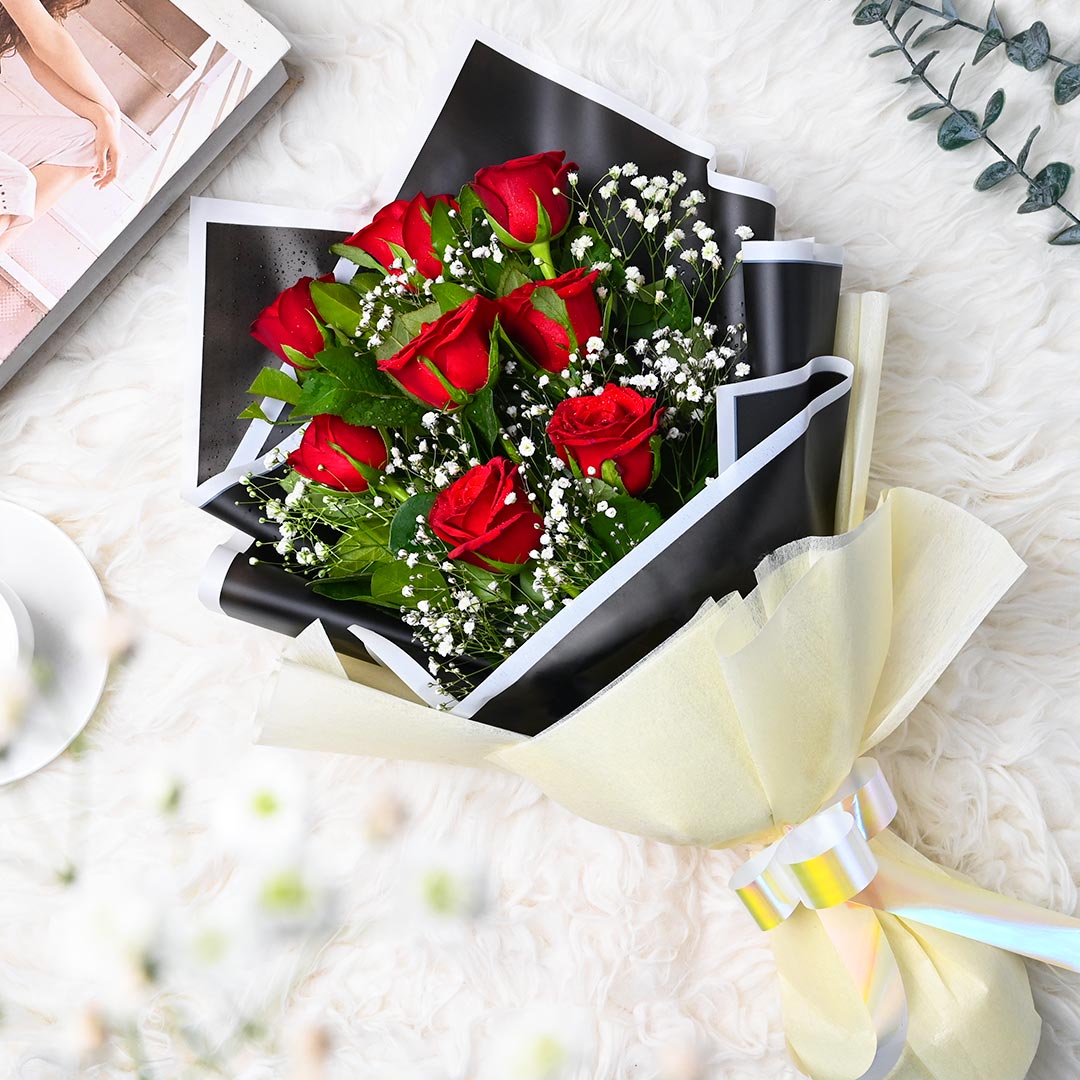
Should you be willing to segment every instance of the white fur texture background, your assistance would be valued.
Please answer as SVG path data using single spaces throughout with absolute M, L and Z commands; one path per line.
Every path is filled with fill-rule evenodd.
M 970 183 L 991 158 L 980 148 L 944 155 L 928 126 L 904 121 L 923 97 L 890 81 L 904 73 L 893 59 L 867 60 L 882 34 L 850 25 L 851 2 L 774 0 L 553 0 L 545 4 L 253 0 L 292 40 L 305 85 L 212 186 L 211 195 L 272 203 L 364 208 L 459 19 L 467 14 L 717 145 L 720 166 L 779 188 L 781 236 L 810 235 L 847 246 L 847 287 L 887 289 L 894 304 L 871 486 L 915 485 L 964 505 L 1008 536 L 1030 569 L 880 756 L 903 806 L 898 830 L 925 853 L 995 889 L 1071 913 L 1080 908 L 1080 371 L 1080 251 L 1047 246 L 1053 214 L 1017 217 L 1020 188 L 977 196 Z M 786 1061 L 770 952 L 724 886 L 732 859 L 642 842 L 577 820 L 513 778 L 437 767 L 295 755 L 295 768 L 312 783 L 312 837 L 340 880 L 339 930 L 276 1008 L 273 1039 L 229 1075 L 293 1076 L 292 1033 L 315 1019 L 331 1041 L 329 1076 L 426 1080 L 513 1079 L 498 1045 L 547 1002 L 570 1011 L 577 1080 L 793 1080 L 800 1074 Z M 57 875 L 66 866 L 144 891 L 159 873 L 178 884 L 174 914 L 218 891 L 234 871 L 211 841 L 215 807 L 248 756 L 255 702 L 282 644 L 273 634 L 207 613 L 195 598 L 201 566 L 227 531 L 179 498 L 187 229 L 181 223 L 130 273 L 58 359 L 25 373 L 0 398 L 0 494 L 49 515 L 78 541 L 139 636 L 134 658 L 114 676 L 82 750 L 0 795 L 0 1076 L 66 1076 L 49 1058 L 87 989 L 79 946 L 57 948 L 55 928 L 72 899 Z M 1028 75 L 996 54 L 966 78 L 960 96 L 980 104 L 998 84 L 1011 93 L 997 136 L 1017 148 L 1034 122 L 1045 126 L 1032 159 L 1080 162 L 1080 102 L 1056 110 L 1048 71 Z M 446 925 L 394 917 L 403 882 L 436 854 L 478 866 L 488 898 L 479 917 Z M 1032 965 L 1032 982 L 1045 1029 L 1032 1080 L 1069 1080 L 1080 1068 L 1080 977 Z M 1002 0 L 1002 16 L 1013 30 L 1043 17 L 1066 55 L 1080 56 L 1080 10 L 1062 0 Z M 151 1076 L 212 1075 L 162 1029 L 163 1001 L 141 1018 Z M 167 839 L 143 795 L 164 768 L 187 780 L 176 826 Z M 364 830 L 390 801 L 402 803 L 408 816 L 391 841 L 375 847 Z M 125 1075 L 119 1058 L 82 1076 Z M 976 21 L 989 0 L 959 0 Z

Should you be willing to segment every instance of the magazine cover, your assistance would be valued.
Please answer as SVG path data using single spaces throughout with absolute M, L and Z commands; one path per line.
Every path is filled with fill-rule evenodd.
M 0 5 L 0 383 L 5 382 L 4 362 L 50 312 L 54 310 L 174 176 L 241 107 L 288 50 L 284 37 L 238 0 L 5 0 Z

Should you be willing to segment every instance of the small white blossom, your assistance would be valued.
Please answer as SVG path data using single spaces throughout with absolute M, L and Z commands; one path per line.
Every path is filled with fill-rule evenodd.
M 735 234 L 740 240 L 747 241 L 753 239 L 754 235 L 754 232 L 749 226 L 741 225 L 735 230 Z

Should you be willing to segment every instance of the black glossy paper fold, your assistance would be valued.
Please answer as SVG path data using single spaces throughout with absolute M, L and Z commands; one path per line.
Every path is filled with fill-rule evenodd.
M 832 532 L 848 399 L 843 396 L 816 413 L 799 436 L 745 480 L 634 577 L 605 600 L 514 684 L 475 714 L 482 722 L 531 735 L 551 725 L 605 686 L 692 617 L 706 599 L 753 587 L 754 566 L 770 551 L 797 538 Z M 726 259 L 733 258 L 740 245 L 733 230 L 747 224 L 759 240 L 773 237 L 775 208 L 763 200 L 709 187 L 709 160 L 676 145 L 641 124 L 515 62 L 482 43 L 476 43 L 400 189 L 402 195 L 456 191 L 479 166 L 538 151 L 566 148 L 579 163 L 583 183 L 590 183 L 611 164 L 633 160 L 648 174 L 681 171 L 708 197 L 700 216 L 714 227 Z M 365 605 L 321 599 L 303 581 L 269 562 L 251 566 L 245 554 L 236 556 L 224 579 L 219 603 L 226 613 L 294 636 L 318 617 L 338 651 L 363 658 L 365 651 L 348 627 L 357 625 L 379 632 L 427 665 L 403 624 L 390 613 Z M 832 353 L 840 275 L 800 275 L 755 264 L 747 283 L 755 292 L 745 315 L 752 344 L 761 343 L 761 366 L 751 376 L 791 371 L 818 355 Z M 839 376 L 819 375 L 803 383 L 738 398 L 737 449 L 744 456 L 834 386 Z M 250 535 L 273 541 L 276 535 L 232 488 L 206 507 Z M 731 322 L 744 321 L 742 278 L 736 274 L 723 316 Z
M 796 369 L 813 357 L 829 355 L 833 353 L 842 273 L 841 266 L 823 262 L 753 261 L 744 263 L 741 273 L 745 303 L 745 320 L 750 344 L 748 358 L 754 377 L 766 376 Z

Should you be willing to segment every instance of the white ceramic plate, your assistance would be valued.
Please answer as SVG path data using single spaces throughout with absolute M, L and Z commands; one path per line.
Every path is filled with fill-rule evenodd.
M 7 752 L 0 757 L 0 785 L 19 780 L 47 765 L 67 749 L 89 722 L 103 691 L 109 665 L 101 637 L 106 629 L 107 603 L 92 566 L 72 540 L 48 520 L 16 504 L 0 500 L 0 579 L 14 590 L 27 610 L 33 627 L 35 664 L 40 661 L 51 673 L 51 681 L 43 693 L 34 697 Z

